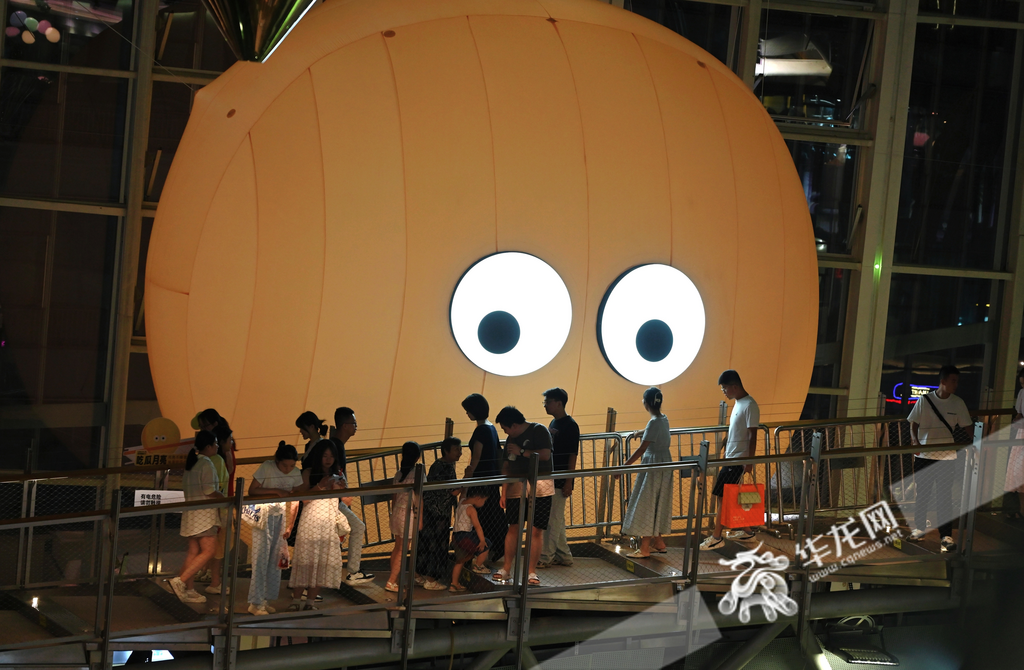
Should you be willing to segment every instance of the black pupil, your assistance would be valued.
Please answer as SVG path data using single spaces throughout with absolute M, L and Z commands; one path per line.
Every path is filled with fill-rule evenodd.
M 637 350 L 641 357 L 650 362 L 657 362 L 663 360 L 671 351 L 673 343 L 672 329 L 663 321 L 654 319 L 646 322 L 639 328 L 636 337 L 636 344 Z
M 478 328 L 478 338 L 484 349 L 493 354 L 503 354 L 514 349 L 520 338 L 520 326 L 515 317 L 505 311 L 493 311 L 482 318 Z

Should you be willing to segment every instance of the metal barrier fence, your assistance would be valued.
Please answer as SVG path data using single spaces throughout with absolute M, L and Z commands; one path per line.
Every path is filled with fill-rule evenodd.
M 29 536 L 33 551 L 22 558 L 38 573 L 48 561 L 59 578 L 48 582 L 18 568 L 23 578 L 0 582 L 5 590 L 56 583 L 73 594 L 94 594 L 96 602 L 77 616 L 88 624 L 47 642 L 93 641 L 108 651 L 110 643 L 142 634 L 203 628 L 228 639 L 241 634 L 239 626 L 251 621 L 287 621 L 317 616 L 387 611 L 391 619 L 393 648 L 409 654 L 405 631 L 413 631 L 416 613 L 466 601 L 496 600 L 507 619 L 516 621 L 514 640 L 520 651 L 526 638 L 528 610 L 574 592 L 625 587 L 662 588 L 669 599 L 682 588 L 707 581 L 728 582 L 737 573 L 701 562 L 700 531 L 715 518 L 707 493 L 715 467 L 752 464 L 776 499 L 778 520 L 795 522 L 792 538 L 798 548 L 816 531 L 815 519 L 864 509 L 881 500 L 898 503 L 900 511 L 914 510 L 912 498 L 886 499 L 878 483 L 884 465 L 907 454 L 944 449 L 886 443 L 893 434 L 901 441 L 899 419 L 802 423 L 775 426 L 771 452 L 744 459 L 710 459 L 711 448 L 727 429 L 723 426 L 673 430 L 674 463 L 621 466 L 631 439 L 612 432 L 587 436 L 579 471 L 538 476 L 535 460 L 528 476 L 427 482 L 427 469 L 438 457 L 430 444 L 410 484 L 369 485 L 385 479 L 397 455 L 388 453 L 353 461 L 358 488 L 271 498 L 248 498 L 241 477 L 233 499 L 134 507 L 134 489 L 116 488 L 100 509 L 0 520 L 0 538 Z M 220 568 L 222 589 L 240 589 L 244 565 L 265 565 L 271 549 L 259 547 L 258 532 L 242 523 L 243 505 L 306 502 L 310 529 L 318 517 L 335 533 L 337 500 L 350 495 L 362 521 L 373 520 L 375 537 L 367 533 L 366 546 L 389 547 L 398 567 L 392 600 L 343 601 L 326 599 L 322 606 L 296 599 L 296 609 L 253 618 L 221 603 L 211 620 L 188 608 L 177 610 L 175 621 L 142 627 L 114 609 L 114 597 L 155 594 L 169 609 L 179 605 L 152 577 L 177 573 L 188 556 L 188 540 L 180 535 L 182 512 L 204 509 L 228 510 L 224 520 L 225 559 Z M 508 581 L 472 571 L 477 548 L 449 540 L 449 526 L 461 529 L 453 491 L 481 488 L 491 497 L 496 487 L 518 485 L 520 492 L 510 491 L 501 517 L 512 555 L 502 557 Z M 539 585 L 529 585 L 538 536 L 528 531 L 546 510 L 544 482 L 558 478 L 578 481 L 565 508 L 569 539 L 592 548 L 575 556 L 572 569 L 542 571 Z M 979 503 L 983 426 L 977 425 L 973 444 L 952 447 L 963 454 L 963 473 L 957 495 L 964 513 L 957 523 L 958 556 L 970 565 L 975 511 Z M 666 536 L 680 536 L 668 550 L 674 571 L 658 573 L 626 555 L 628 548 L 608 536 L 613 528 L 641 534 L 661 532 L 668 522 Z M 667 520 L 635 495 L 640 479 L 663 482 L 672 505 Z M 803 614 L 810 594 L 808 562 L 798 553 L 789 573 L 802 584 Z M 416 586 L 418 572 L 442 587 L 469 586 L 442 596 Z M 788 471 L 791 498 L 780 496 L 783 473 Z M 698 598 L 691 598 L 683 615 L 692 623 Z M 484 514 L 486 500 L 480 500 L 477 515 L 481 525 L 489 521 Z M 297 539 L 291 568 L 304 560 Z M 1012 440 L 993 441 L 994 449 L 1009 450 Z M 496 557 L 498 547 L 491 541 L 489 558 Z M 68 566 L 81 560 L 77 575 Z M 292 532 L 313 532 L 299 525 Z M 466 561 L 456 574 L 455 561 Z

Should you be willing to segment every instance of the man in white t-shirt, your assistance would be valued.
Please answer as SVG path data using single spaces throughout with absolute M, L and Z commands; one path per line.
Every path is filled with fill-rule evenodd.
M 727 370 L 720 375 L 718 383 L 723 393 L 727 398 L 735 401 L 730 420 L 729 429 L 723 444 L 725 458 L 745 458 L 754 456 L 757 443 L 757 431 L 760 424 L 759 408 L 755 400 L 745 390 L 739 375 L 735 370 Z M 722 499 L 725 485 L 739 483 L 744 473 L 752 471 L 752 465 L 722 466 L 716 477 L 712 493 L 719 498 L 718 506 L 719 512 L 713 534 L 700 543 L 702 549 L 716 549 L 724 546 L 722 514 Z M 743 541 L 754 539 L 755 535 L 748 526 L 725 535 L 728 539 Z
M 953 501 L 954 485 L 960 471 L 957 450 L 921 452 L 915 455 L 914 464 L 916 499 L 914 507 L 914 529 L 910 535 L 910 540 L 919 541 L 927 534 L 927 515 L 934 509 L 943 551 L 953 551 L 956 547 L 952 534 L 953 521 L 960 515 L 959 504 Z M 964 401 L 954 394 L 958 386 L 959 372 L 955 366 L 947 365 L 941 368 L 938 390 L 919 398 L 908 416 L 912 445 L 951 444 L 955 442 L 952 432 L 957 426 L 970 429 L 973 421 Z

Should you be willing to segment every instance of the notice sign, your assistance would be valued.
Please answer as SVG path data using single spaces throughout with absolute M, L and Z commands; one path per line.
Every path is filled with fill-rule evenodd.
M 175 503 L 185 502 L 184 492 L 177 490 L 135 490 L 134 506 L 146 506 Z

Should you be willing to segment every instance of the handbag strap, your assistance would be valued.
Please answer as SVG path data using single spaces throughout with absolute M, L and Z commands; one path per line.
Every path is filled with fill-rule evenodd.
M 924 397 L 935 414 L 950 433 L 951 437 L 956 440 L 955 434 L 953 429 L 939 411 L 929 396 L 931 394 L 925 394 Z

